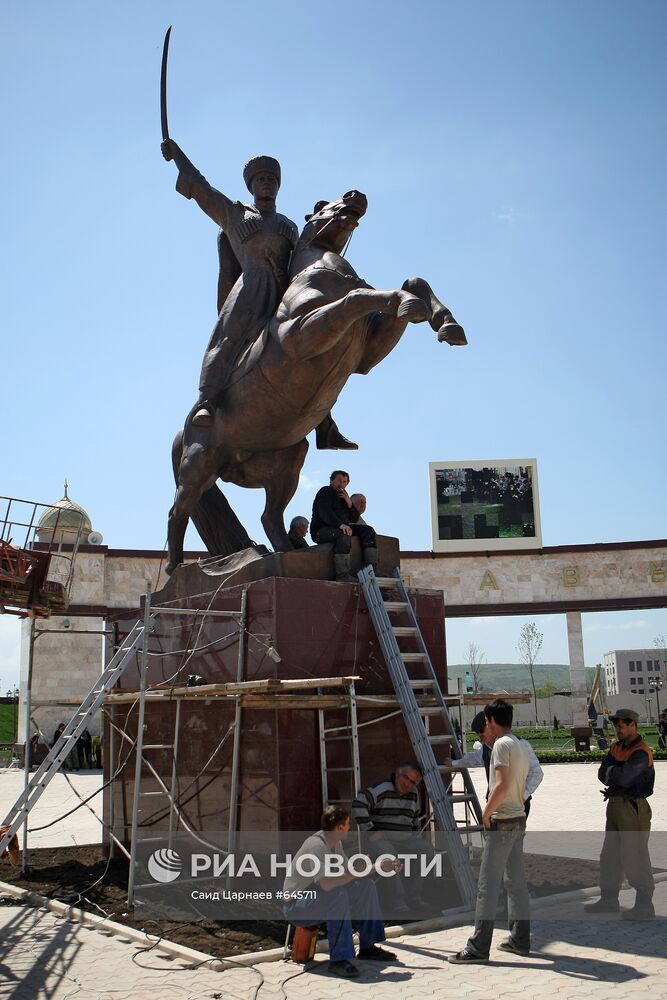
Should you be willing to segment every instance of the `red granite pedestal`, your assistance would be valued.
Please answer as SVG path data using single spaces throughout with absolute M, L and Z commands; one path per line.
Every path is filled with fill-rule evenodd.
M 185 685 L 189 675 L 197 674 L 211 684 L 236 682 L 239 659 L 239 633 L 234 619 L 207 617 L 209 610 L 239 610 L 244 589 L 248 610 L 242 650 L 243 680 L 320 678 L 359 675 L 356 688 L 358 695 L 394 695 L 393 687 L 359 586 L 320 580 L 275 576 L 235 586 L 185 593 L 181 586 L 170 585 L 177 598 L 154 594 L 153 605 L 198 609 L 198 614 L 157 615 L 157 629 L 151 640 L 149 686 Z M 318 711 L 300 707 L 294 699 L 311 696 L 312 690 L 291 695 L 295 708 L 243 708 L 239 744 L 238 829 L 248 831 L 317 830 L 322 804 Z M 228 829 L 235 704 L 232 699 L 181 700 L 177 755 L 176 782 L 181 811 L 191 827 L 204 832 Z M 359 710 L 362 787 L 388 776 L 396 765 L 413 754 L 401 713 L 386 707 Z M 443 594 L 438 591 L 410 591 L 421 630 L 442 688 L 446 691 L 446 672 Z M 146 702 L 146 743 L 173 745 L 177 700 L 163 699 Z M 115 835 L 128 842 L 135 765 L 131 758 L 113 785 Z M 143 797 L 140 823 L 159 831 L 169 828 L 167 798 Z M 328 797 L 350 801 L 356 791 L 348 774 L 332 771 Z M 146 755 L 168 787 L 171 782 L 173 750 L 147 750 Z M 137 708 L 121 702 L 114 706 L 114 723 L 135 739 Z M 108 723 L 105 732 L 106 776 L 127 756 L 129 744 L 115 737 L 115 760 L 110 762 L 110 732 Z M 349 742 L 332 742 L 328 760 L 330 769 L 350 765 Z M 137 689 L 138 670 L 129 668 L 122 679 L 123 689 Z M 327 714 L 328 725 L 345 724 L 346 710 L 336 709 Z M 144 766 L 141 792 L 158 789 L 158 784 Z M 110 820 L 110 792 L 105 803 L 105 820 Z

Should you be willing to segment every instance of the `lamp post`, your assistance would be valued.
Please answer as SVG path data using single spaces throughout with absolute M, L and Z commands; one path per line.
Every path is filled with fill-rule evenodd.
M 660 710 L 659 693 L 663 686 L 663 681 L 661 677 L 650 677 L 648 681 L 648 687 L 655 692 L 657 705 L 657 711 L 658 719 L 660 716 Z

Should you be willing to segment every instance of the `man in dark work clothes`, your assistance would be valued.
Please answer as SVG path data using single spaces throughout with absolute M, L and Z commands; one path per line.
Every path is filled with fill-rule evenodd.
M 340 582 L 357 582 L 350 572 L 351 566 L 350 556 L 352 536 L 359 537 L 362 548 L 364 565 L 371 565 L 376 571 L 378 555 L 376 536 L 373 528 L 365 524 L 358 524 L 359 514 L 347 492 L 349 481 L 349 474 L 342 470 L 335 470 L 330 477 L 330 484 L 319 489 L 314 501 L 311 522 L 311 536 L 317 544 L 334 542 L 334 566 L 336 580 Z

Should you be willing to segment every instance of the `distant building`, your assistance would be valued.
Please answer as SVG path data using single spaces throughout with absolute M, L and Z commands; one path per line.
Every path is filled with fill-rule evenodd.
M 631 694 L 648 695 L 652 693 L 648 681 L 654 677 L 663 677 L 663 667 L 659 657 L 662 650 L 654 648 L 615 650 L 605 653 L 604 658 L 604 674 L 607 696 L 627 693 Z

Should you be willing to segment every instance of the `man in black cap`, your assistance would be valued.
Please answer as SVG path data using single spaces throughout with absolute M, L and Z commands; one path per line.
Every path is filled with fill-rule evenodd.
M 624 876 L 636 891 L 636 900 L 633 908 L 622 913 L 622 919 L 650 919 L 656 916 L 652 900 L 654 885 L 648 846 L 652 812 L 646 799 L 653 793 L 655 774 L 652 750 L 637 731 L 638 713 L 630 709 L 619 709 L 610 718 L 616 731 L 617 739 L 600 765 L 597 778 L 606 786 L 603 794 L 607 803 L 605 837 L 600 859 L 600 899 L 583 907 L 588 913 L 619 912 L 619 893 Z

